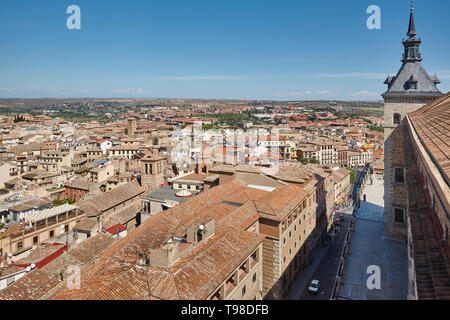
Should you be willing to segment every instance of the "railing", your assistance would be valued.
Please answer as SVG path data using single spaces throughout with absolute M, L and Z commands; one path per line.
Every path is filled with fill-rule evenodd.
M 234 290 L 235 286 L 235 284 L 231 282 L 227 282 L 229 283 L 226 283 L 225 288 L 225 296 L 227 296 Z
M 330 300 L 336 300 L 339 294 L 340 288 L 343 281 L 343 273 L 350 243 L 351 233 L 353 230 L 354 226 L 354 222 L 353 218 L 351 218 L 350 223 L 350 225 L 347 231 L 344 244 L 340 258 L 339 266 L 337 271 L 335 283 L 333 287 L 333 290 L 331 295 Z
M 255 265 L 260 261 L 252 259 L 251 258 L 250 265 L 250 269 L 253 269 Z

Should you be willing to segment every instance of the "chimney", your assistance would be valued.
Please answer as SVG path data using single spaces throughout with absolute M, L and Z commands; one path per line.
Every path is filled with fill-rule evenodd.
M 162 268 L 169 268 L 180 258 L 179 249 L 179 242 L 171 242 L 173 243 L 168 243 L 158 249 L 150 251 L 150 262 L 149 260 L 151 266 L 156 266 Z

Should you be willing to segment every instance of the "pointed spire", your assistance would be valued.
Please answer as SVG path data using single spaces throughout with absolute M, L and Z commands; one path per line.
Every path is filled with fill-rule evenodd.
M 409 36 L 409 38 L 415 37 L 417 34 L 416 29 L 415 31 L 414 13 L 414 5 L 413 0 L 411 0 L 411 7 L 410 18 L 409 27 L 407 35 Z

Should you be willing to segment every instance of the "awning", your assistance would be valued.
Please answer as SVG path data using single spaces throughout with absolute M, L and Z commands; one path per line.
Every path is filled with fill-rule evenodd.
M 34 222 L 35 222 L 49 218 L 69 211 L 74 210 L 78 208 L 77 206 L 71 205 L 66 203 L 66 204 L 60 206 L 56 206 L 52 208 L 41 211 L 31 215 L 25 218 L 25 223 Z

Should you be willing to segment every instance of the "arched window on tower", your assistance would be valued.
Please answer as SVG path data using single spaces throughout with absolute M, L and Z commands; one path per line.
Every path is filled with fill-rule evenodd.
M 397 113 L 395 113 L 393 119 L 393 123 L 396 124 L 400 124 L 401 119 L 401 115 Z

